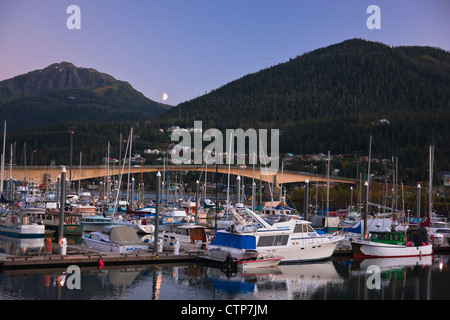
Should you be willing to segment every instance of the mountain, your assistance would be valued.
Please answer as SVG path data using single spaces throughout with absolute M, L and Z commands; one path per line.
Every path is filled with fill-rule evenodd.
M 68 62 L 54 63 L 42 70 L 37 70 L 5 80 L 0 82 L 0 115 L 1 119 L 7 120 L 8 128 L 13 130 L 34 127 L 40 127 L 65 122 L 95 122 L 118 121 L 135 121 L 145 119 L 150 119 L 166 111 L 170 106 L 158 103 L 147 98 L 141 93 L 137 91 L 128 83 L 124 81 L 116 80 L 113 76 L 103 73 L 91 68 L 79 68 Z
M 437 48 L 412 46 L 406 47 L 391 47 L 384 44 L 357 39 L 352 39 L 302 54 L 285 62 L 245 76 L 195 99 L 182 103 L 147 121 L 141 121 L 144 117 L 131 122 L 120 122 L 99 124 L 86 122 L 76 128 L 73 152 L 83 151 L 83 163 L 100 163 L 107 152 L 106 147 L 111 140 L 111 150 L 119 150 L 118 141 L 120 132 L 126 137 L 131 126 L 140 138 L 133 140 L 135 150 L 162 148 L 170 142 L 170 137 L 159 132 L 173 125 L 192 127 L 195 120 L 203 120 L 203 130 L 211 128 L 226 129 L 271 128 L 280 129 L 280 152 L 298 154 L 327 153 L 347 155 L 338 168 L 347 173 L 347 177 L 356 177 L 361 167 L 349 160 L 368 153 L 369 135 L 373 136 L 372 157 L 382 159 L 398 156 L 399 168 L 404 176 L 409 176 L 409 182 L 427 180 L 428 145 L 435 144 L 435 171 L 450 171 L 450 146 L 447 141 L 450 134 L 450 53 Z M 17 143 L 16 159 L 21 159 L 20 150 L 24 143 L 35 150 L 33 163 L 47 165 L 52 161 L 67 163 L 69 135 L 67 125 L 63 123 L 49 127 L 45 130 L 36 129 L 7 136 L 10 141 Z M 114 90 L 124 83 L 101 77 L 104 82 L 94 89 L 56 89 L 42 96 L 48 101 L 54 94 L 56 102 L 64 101 L 66 109 L 62 108 L 60 118 L 78 110 L 72 105 L 86 96 L 107 101 L 108 94 L 117 97 L 120 90 Z M 15 101 L 28 101 L 30 96 L 16 97 L 21 95 L 11 84 L 10 93 L 0 88 L 5 103 L 15 95 Z M 86 108 L 95 109 L 92 104 L 80 104 L 80 109 Z M 296 170 L 307 171 L 302 163 Z M 88 86 L 80 75 L 80 85 Z M 372 171 L 377 174 L 378 167 L 374 166 Z M 40 90 L 36 84 L 31 90 Z M 57 99 L 59 90 L 63 98 Z M 387 172 L 392 168 L 383 168 L 383 172 Z M 109 107 L 108 114 L 114 109 Z
M 443 160 L 441 169 L 450 168 L 448 139 L 450 132 L 450 53 L 437 48 L 413 46 L 407 47 L 391 47 L 385 44 L 357 39 L 353 39 L 306 53 L 281 64 L 245 76 L 197 98 L 180 104 L 159 117 L 157 121 L 163 128 L 172 125 L 193 126 L 193 120 L 203 120 L 203 129 L 214 128 L 221 129 L 280 128 L 280 151 L 300 154 L 330 151 L 343 154 L 362 153 L 367 154 L 369 138 L 373 134 L 377 156 L 390 157 L 396 154 L 404 164 L 422 168 L 427 158 L 427 146 L 432 143 L 436 145 L 437 158 Z

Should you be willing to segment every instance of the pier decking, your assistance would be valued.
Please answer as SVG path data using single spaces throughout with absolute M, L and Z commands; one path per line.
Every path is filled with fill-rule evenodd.
M 179 262 L 193 262 L 198 259 L 199 251 L 184 251 L 177 255 L 172 252 L 153 252 L 149 250 L 130 253 L 101 252 L 88 249 L 73 247 L 69 247 L 66 255 L 54 254 L 40 254 L 25 256 L 16 256 L 0 254 L 0 271 L 8 269 L 50 268 L 67 267 L 71 265 L 76 265 L 80 267 L 87 266 L 99 266 L 100 261 L 106 266 L 118 265 L 137 264 L 172 263 Z

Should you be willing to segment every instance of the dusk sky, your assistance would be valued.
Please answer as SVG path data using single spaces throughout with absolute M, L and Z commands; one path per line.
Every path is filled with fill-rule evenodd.
M 197 97 L 250 73 L 284 62 L 306 52 L 353 38 L 358 38 L 385 43 L 392 46 L 413 45 L 438 47 L 450 51 L 450 0 L 371 0 L 328 1 L 276 0 L 72 0 L 0 0 L 0 81 L 38 69 L 42 69 L 53 63 L 68 61 L 79 67 L 90 67 L 128 82 L 136 89 L 152 100 L 163 102 L 163 93 L 168 94 L 165 103 L 173 105 Z M 80 29 L 69 30 L 65 22 L 71 15 L 65 11 L 71 4 L 80 7 Z M 377 5 L 381 11 L 380 19 L 381 29 L 369 29 L 365 23 L 371 14 L 365 12 L 370 5 Z

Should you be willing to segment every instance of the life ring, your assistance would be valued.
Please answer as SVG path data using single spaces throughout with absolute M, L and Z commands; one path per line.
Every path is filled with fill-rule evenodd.
M 11 216 L 11 221 L 13 224 L 15 220 L 15 216 Z

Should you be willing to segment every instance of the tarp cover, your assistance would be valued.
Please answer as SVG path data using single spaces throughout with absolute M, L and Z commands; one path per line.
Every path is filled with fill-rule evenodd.
M 110 237 L 110 242 L 116 244 L 121 245 L 142 244 L 136 232 L 136 230 L 131 227 L 126 226 L 123 226 L 119 227 L 115 227 L 111 228 Z
M 240 249 L 251 249 L 256 250 L 256 237 L 248 235 L 236 234 L 222 232 L 218 232 L 215 237 L 211 244 L 212 245 L 230 247 Z

